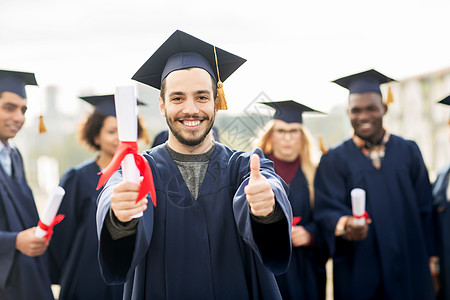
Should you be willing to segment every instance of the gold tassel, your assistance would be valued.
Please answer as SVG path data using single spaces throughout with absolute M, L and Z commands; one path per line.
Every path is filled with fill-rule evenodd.
M 216 47 L 214 45 L 214 49 L 215 59 L 216 65 L 218 78 L 217 87 L 218 107 L 219 110 L 226 110 L 228 109 L 224 91 L 223 88 L 223 84 L 220 78 L 218 63 L 216 51 Z
M 318 135 L 318 138 L 321 152 L 323 153 L 321 154 L 326 154 L 328 151 L 329 150 L 325 147 L 322 135 Z
M 40 115 L 39 118 L 39 132 L 40 134 L 48 132 L 47 131 L 47 130 L 43 120 L 43 115 Z
M 388 88 L 388 93 L 387 98 L 385 102 L 386 105 L 388 105 L 394 102 L 394 100 L 392 92 L 390 85 Z

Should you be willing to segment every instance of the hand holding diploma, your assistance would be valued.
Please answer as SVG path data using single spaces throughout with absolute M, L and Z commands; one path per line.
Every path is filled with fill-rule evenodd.
M 37 228 L 33 227 L 22 231 L 18 233 L 16 239 L 16 243 L 15 245 L 16 249 L 25 255 L 32 257 L 40 256 L 46 251 L 48 244 L 48 240 L 44 237 L 36 237 L 35 233 Z
M 35 236 L 39 238 L 46 237 L 46 241 L 49 241 L 53 233 L 53 227 L 64 219 L 64 215 L 60 215 L 56 216 L 63 197 L 65 193 L 64 188 L 57 186 L 50 195 L 45 208 L 42 216 L 34 233 Z
M 122 163 L 122 171 L 125 182 L 133 183 L 138 186 L 138 193 L 134 199 L 135 203 L 144 198 L 149 192 L 154 206 L 156 206 L 156 193 L 154 185 L 153 178 L 149 165 L 145 158 L 137 153 L 138 148 L 137 145 L 137 101 L 134 95 L 134 89 L 132 86 L 116 87 L 115 99 L 116 113 L 118 128 L 118 132 L 120 143 L 110 164 L 101 172 L 102 174 L 98 183 L 97 189 L 101 188 Z M 128 187 L 132 185 L 127 185 L 126 190 L 134 191 L 134 188 Z M 139 172 L 143 175 L 142 182 L 139 181 Z M 142 210 L 141 212 L 133 217 L 138 217 L 142 216 Z
M 252 154 L 250 161 L 250 177 L 249 182 L 245 189 L 246 198 L 249 204 L 251 209 L 251 213 L 255 216 L 267 216 L 273 212 L 275 205 L 275 201 L 274 194 L 270 185 L 267 179 L 260 172 L 260 160 L 258 154 Z
M 140 214 L 147 209 L 148 200 L 147 200 L 146 196 L 136 203 L 136 200 L 138 196 L 140 187 L 138 184 L 130 182 L 125 181 L 116 185 L 113 190 L 113 194 L 111 196 L 111 208 L 113 212 L 117 219 L 121 222 L 128 222 L 132 220 L 135 216 Z
M 356 188 L 351 191 L 352 211 L 353 216 L 348 218 L 345 229 L 345 239 L 352 241 L 357 241 L 365 239 L 367 236 L 369 227 L 368 225 L 372 222 L 365 210 L 366 199 L 366 195 L 364 190 Z
M 365 224 L 365 220 L 368 216 L 365 210 L 366 202 L 366 194 L 364 190 L 359 188 L 354 188 L 351 192 L 352 211 L 353 217 L 355 220 L 355 225 L 363 225 Z

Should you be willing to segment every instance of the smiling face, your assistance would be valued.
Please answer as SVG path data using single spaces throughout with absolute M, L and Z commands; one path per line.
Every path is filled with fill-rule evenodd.
M 383 125 L 382 121 L 383 117 L 387 111 L 387 106 L 382 102 L 382 98 L 380 94 L 373 92 L 367 92 L 369 93 L 355 94 L 350 94 L 349 99 L 349 104 L 347 112 L 349 116 L 351 124 L 357 136 L 365 140 L 372 142 L 376 142 L 380 140 L 384 133 Z
M 25 121 L 25 113 L 27 109 L 27 100 L 12 92 L 5 91 L 0 93 L 0 141 L 6 144 L 8 139 L 13 138 L 19 131 L 22 127 Z
M 195 152 L 202 153 L 208 150 L 211 145 L 211 140 L 210 131 L 214 123 L 217 106 L 214 97 L 212 81 L 209 73 L 202 69 L 198 68 L 178 70 L 171 73 L 165 78 L 164 99 L 160 96 L 160 110 L 163 117 L 165 117 L 170 130 L 169 133 L 169 146 L 176 151 L 183 153 L 191 153 Z

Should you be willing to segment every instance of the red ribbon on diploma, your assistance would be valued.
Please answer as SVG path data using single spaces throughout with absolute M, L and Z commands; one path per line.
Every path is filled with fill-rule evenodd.
M 54 226 L 61 222 L 64 218 L 65 216 L 64 214 L 60 214 L 56 216 L 50 225 L 48 225 L 44 224 L 41 220 L 39 220 L 38 225 L 38 227 L 45 231 L 46 231 L 45 237 L 47 242 L 48 241 L 49 241 L 53 234 L 53 230 Z
M 293 221 L 292 226 L 295 226 L 301 221 L 302 217 L 300 216 L 296 216 L 298 217 L 293 217 Z
M 370 218 L 367 212 L 365 210 L 364 213 L 361 215 L 353 215 L 353 218 L 357 219 L 366 218 Z
M 133 154 L 137 168 L 143 176 L 143 180 L 141 182 L 138 196 L 136 200 L 136 203 L 141 199 L 149 192 L 154 206 L 156 207 L 156 194 L 153 177 L 151 170 L 149 165 L 143 156 L 138 154 L 137 151 L 138 149 L 137 142 L 126 142 L 120 141 L 119 145 L 109 165 L 97 174 L 102 174 L 100 178 L 97 186 L 97 190 L 101 188 L 105 184 L 115 171 L 119 168 L 122 161 L 127 154 Z

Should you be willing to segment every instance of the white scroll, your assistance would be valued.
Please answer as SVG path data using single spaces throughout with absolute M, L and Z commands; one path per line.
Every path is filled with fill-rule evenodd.
M 121 86 L 116 88 L 115 97 L 115 103 L 119 140 L 122 142 L 137 142 L 138 133 L 137 112 L 137 99 L 136 99 L 133 86 Z M 124 181 L 140 184 L 140 173 L 135 163 L 134 155 L 130 154 L 127 154 L 121 164 Z M 134 219 L 140 217 L 144 214 L 141 212 L 133 216 Z
M 352 213 L 355 220 L 354 219 L 356 225 L 364 225 L 365 223 L 365 214 L 366 198 L 366 194 L 365 190 L 358 188 L 356 188 L 351 191 Z
M 53 189 L 49 197 L 42 215 L 40 221 L 44 224 L 48 226 L 53 222 L 57 213 L 63 197 L 65 193 L 65 191 L 61 186 L 57 186 L 57 187 Z M 43 237 L 46 235 L 47 231 L 37 226 L 35 233 L 35 237 Z

